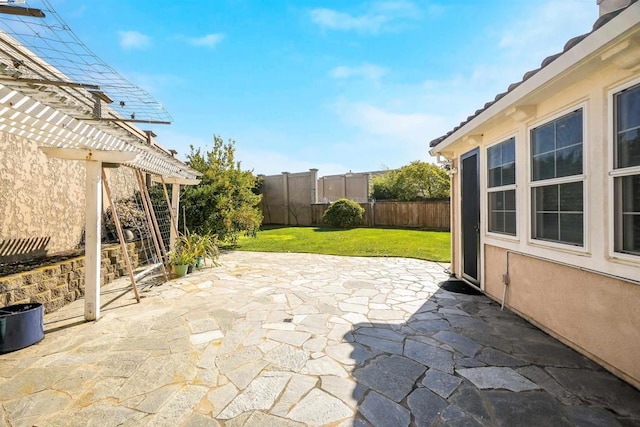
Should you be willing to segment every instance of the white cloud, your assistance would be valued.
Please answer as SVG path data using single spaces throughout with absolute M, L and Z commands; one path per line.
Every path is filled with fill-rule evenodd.
M 148 36 L 136 31 L 118 31 L 118 35 L 120 40 L 120 46 L 125 49 L 143 49 L 149 47 L 151 44 L 151 38 Z
M 331 77 L 338 79 L 343 79 L 358 78 L 375 82 L 379 82 L 381 78 L 388 73 L 388 69 L 386 68 L 371 64 L 364 64 L 356 67 L 342 66 L 338 66 L 332 69 L 330 73 Z
M 447 125 L 445 118 L 434 113 L 428 113 L 423 111 L 405 112 L 392 111 L 364 102 L 346 102 L 342 101 L 334 104 L 334 112 L 347 124 L 357 128 L 365 135 L 369 135 L 373 137 L 370 141 L 379 141 L 386 146 L 393 147 L 400 152 L 403 148 L 414 153 L 416 147 L 423 152 L 428 135 L 437 135 L 445 130 Z
M 374 3 L 363 13 L 359 15 L 354 15 L 347 13 L 325 8 L 315 8 L 310 11 L 311 21 L 325 29 L 348 31 L 353 30 L 365 33 L 377 33 L 381 31 L 390 29 L 390 25 L 399 20 L 409 18 L 414 19 L 420 16 L 420 12 L 414 4 L 408 1 L 399 0 L 397 1 L 386 1 Z
M 225 34 L 208 34 L 201 37 L 191 38 L 187 38 L 187 40 L 190 44 L 194 46 L 201 47 L 213 48 L 223 40 Z
M 533 2 L 529 7 L 535 9 L 525 10 L 519 15 L 524 18 L 511 21 L 499 40 L 499 47 L 514 55 L 537 58 L 538 63 L 547 56 L 553 53 L 561 51 L 564 44 L 569 38 L 591 31 L 591 25 L 597 18 L 598 9 L 592 0 L 548 0 L 543 2 Z
M 346 121 L 372 133 L 388 136 L 394 136 L 407 141 L 418 139 L 422 139 L 422 135 L 431 128 L 440 125 L 441 120 L 438 116 L 422 113 L 401 113 L 388 111 L 378 107 L 364 103 L 355 103 L 337 107 Z

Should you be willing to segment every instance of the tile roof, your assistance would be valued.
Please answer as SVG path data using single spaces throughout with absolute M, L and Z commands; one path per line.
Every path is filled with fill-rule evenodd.
M 592 30 L 588 33 L 574 37 L 564 44 L 563 51 L 547 57 L 542 61 L 540 67 L 526 72 L 523 76 L 521 81 L 510 84 L 506 91 L 495 96 L 494 100 L 485 103 L 483 107 L 477 110 L 465 120 L 444 135 L 432 140 L 428 146 L 435 147 L 455 132 L 463 127 L 480 114 L 506 95 L 511 92 L 527 80 L 578 44 L 584 39 L 610 21 L 627 8 L 639 0 L 631 0 L 627 6 L 623 8 L 606 14 L 599 17 L 593 25 Z

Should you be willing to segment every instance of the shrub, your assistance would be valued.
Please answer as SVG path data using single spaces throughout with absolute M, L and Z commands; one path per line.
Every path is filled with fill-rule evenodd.
M 348 199 L 339 199 L 330 205 L 323 216 L 323 222 L 334 227 L 346 228 L 355 226 L 361 224 L 363 219 L 365 210 L 360 205 L 353 201 Z

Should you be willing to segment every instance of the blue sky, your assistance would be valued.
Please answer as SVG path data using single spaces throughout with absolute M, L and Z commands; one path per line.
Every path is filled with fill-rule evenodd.
M 170 1 L 166 0 L 104 1 L 53 0 L 57 12 L 90 49 L 129 80 L 142 87 L 165 106 L 174 119 L 173 125 L 152 127 L 164 147 L 176 149 L 183 160 L 191 145 L 210 148 L 213 134 L 236 140 L 236 154 L 245 169 L 268 175 L 319 168 L 319 176 L 400 167 L 414 160 L 435 161 L 428 155 L 428 142 L 446 132 L 538 64 L 546 56 L 560 51 L 567 39 L 589 31 L 599 12 L 595 0 L 411 0 L 367 1 L 206 0 Z

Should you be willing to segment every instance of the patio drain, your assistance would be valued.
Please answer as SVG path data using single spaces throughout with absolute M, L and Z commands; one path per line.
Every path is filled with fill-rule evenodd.
M 285 323 L 292 323 L 293 319 L 291 318 L 286 318 L 282 321 Z

